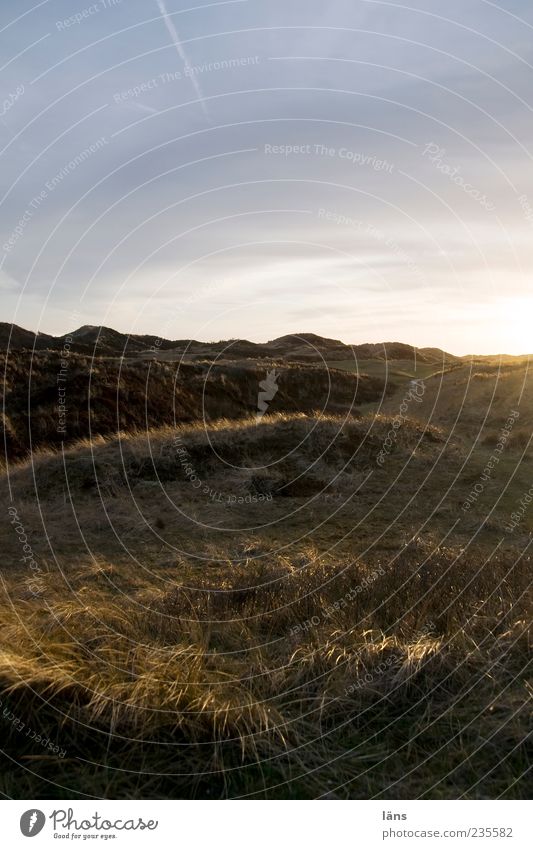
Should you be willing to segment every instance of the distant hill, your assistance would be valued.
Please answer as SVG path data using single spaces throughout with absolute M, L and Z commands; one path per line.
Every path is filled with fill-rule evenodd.
M 85 325 L 57 339 L 62 343 L 69 337 L 74 340 L 74 344 L 70 343 L 72 350 L 79 352 L 90 352 L 96 355 L 112 355 L 125 356 L 148 351 L 152 346 L 157 346 L 163 349 L 180 344 L 166 340 L 159 340 L 157 336 L 145 335 L 131 335 L 125 334 L 108 327 L 102 326 Z
M 30 349 L 34 347 L 40 348 L 45 347 L 48 343 L 53 344 L 55 341 L 55 337 L 45 334 L 36 334 L 14 324 L 4 322 L 0 322 L 0 349 L 5 350 L 9 347 L 13 349 Z
M 417 348 L 404 343 L 392 342 L 385 342 L 383 343 L 371 343 L 354 346 L 357 357 L 363 359 L 396 360 L 418 360 L 424 363 L 433 363 L 438 364 L 456 362 L 460 361 L 460 358 L 438 348 Z
M 104 326 L 85 325 L 58 338 L 47 334 L 38 334 L 7 323 L 0 323 L 0 349 L 6 350 L 8 346 L 12 349 L 60 350 L 67 341 L 70 351 L 97 356 L 121 356 L 130 357 L 162 355 L 161 359 L 170 359 L 170 354 L 188 359 L 210 359 L 215 357 L 230 360 L 269 358 L 286 360 L 290 362 L 330 362 L 363 359 L 417 360 L 421 362 L 439 364 L 457 362 L 460 358 L 436 348 L 418 348 L 397 342 L 369 343 L 352 345 L 311 333 L 288 334 L 264 343 L 256 343 L 243 339 L 222 340 L 217 342 L 204 342 L 193 340 L 169 340 L 150 335 L 126 334 Z

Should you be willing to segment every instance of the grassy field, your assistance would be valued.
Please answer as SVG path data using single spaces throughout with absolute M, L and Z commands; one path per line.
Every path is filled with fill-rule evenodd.
M 530 514 L 512 531 L 506 530 L 512 507 L 530 485 L 531 452 L 525 438 L 531 425 L 523 368 L 504 379 L 453 374 L 428 380 L 422 402 L 412 403 L 381 465 L 377 462 L 403 399 L 402 388 L 375 412 L 362 417 L 285 415 L 153 429 L 149 433 L 83 441 L 62 452 L 44 451 L 15 466 L 1 479 L 6 507 L 0 538 L 4 559 L 2 574 L 1 689 L 4 750 L 0 791 L 14 797 L 379 798 L 523 798 L 530 792 L 531 651 Z M 466 512 L 461 507 L 481 475 L 517 396 L 523 411 L 485 488 Z
M 330 367 L 381 379 L 396 385 L 403 384 L 408 379 L 426 379 L 434 375 L 438 375 L 444 370 L 455 367 L 449 365 L 430 363 L 413 360 L 395 360 L 361 359 L 356 361 L 352 360 L 332 361 L 328 363 Z
M 59 447 L 91 436 L 115 434 L 119 431 L 143 431 L 176 423 L 212 422 L 222 418 L 244 419 L 257 409 L 258 387 L 269 371 L 275 371 L 279 381 L 271 412 L 312 413 L 317 410 L 323 413 L 352 413 L 365 403 L 385 397 L 386 393 L 383 380 L 325 368 L 323 364 L 244 360 L 231 361 L 169 362 L 152 359 L 122 359 L 106 356 L 91 356 L 72 352 L 64 359 L 58 351 L 25 351 L 0 355 L 3 401 L 1 414 L 4 438 L 0 448 L 0 467 L 6 459 L 20 460 L 40 448 Z M 58 413 L 59 389 L 64 390 L 64 399 L 70 413 L 61 427 Z

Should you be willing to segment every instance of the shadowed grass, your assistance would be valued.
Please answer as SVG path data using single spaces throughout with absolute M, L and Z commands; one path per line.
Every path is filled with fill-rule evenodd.
M 527 791 L 518 778 L 527 761 L 528 692 L 526 674 L 530 648 L 527 615 L 528 576 L 524 563 L 495 559 L 477 576 L 475 564 L 453 551 L 433 555 L 421 567 L 419 549 L 403 550 L 391 572 L 378 564 L 321 563 L 307 553 L 307 565 L 293 564 L 273 554 L 265 563 L 230 568 L 223 586 L 206 581 L 194 591 L 173 587 L 159 590 L 141 581 L 132 595 L 115 600 L 97 570 L 70 575 L 73 591 L 69 597 L 51 572 L 39 598 L 20 600 L 18 586 L 4 587 L 0 664 L 3 702 L 22 721 L 66 750 L 65 758 L 48 757 L 4 719 L 8 753 L 42 777 L 31 779 L 20 770 L 17 779 L 4 774 L 2 792 L 23 793 L 28 781 L 36 796 L 60 794 L 48 781 L 70 787 L 74 765 L 79 772 L 73 786 L 80 794 L 134 797 L 140 773 L 163 773 L 148 779 L 143 795 L 169 794 L 230 796 L 243 794 L 315 796 L 336 788 L 334 795 L 481 797 L 504 793 L 519 797 Z

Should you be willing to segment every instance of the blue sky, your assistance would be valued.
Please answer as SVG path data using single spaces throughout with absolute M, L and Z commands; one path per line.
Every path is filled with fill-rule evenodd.
M 353 343 L 389 340 L 442 347 L 456 353 L 528 351 L 533 307 L 531 276 L 533 221 L 533 8 L 527 2 L 416 2 L 253 0 L 197 4 L 167 0 L 111 0 L 34 3 L 4 0 L 0 9 L 2 84 L 0 111 L 1 177 L 0 244 L 3 320 L 58 334 L 84 323 L 107 324 L 120 330 L 213 340 L 234 337 L 264 340 L 292 332 L 314 332 Z

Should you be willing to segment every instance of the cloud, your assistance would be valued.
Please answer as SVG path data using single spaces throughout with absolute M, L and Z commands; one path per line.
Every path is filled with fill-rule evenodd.
M 155 108 L 151 107 L 141 102 L 126 102 L 124 105 L 129 108 L 139 111 L 145 112 L 151 114 L 157 114 L 160 112 Z
M 164 0 L 156 0 L 157 4 L 165 23 L 167 29 L 179 55 L 185 66 L 191 66 L 181 42 L 173 21 L 167 12 Z M 200 84 L 194 75 L 191 75 L 190 78 L 195 91 L 201 105 L 206 118 L 210 122 L 210 117 L 204 100 L 204 96 Z
M 12 292 L 16 291 L 20 289 L 20 284 L 0 267 L 0 291 L 7 292 Z

